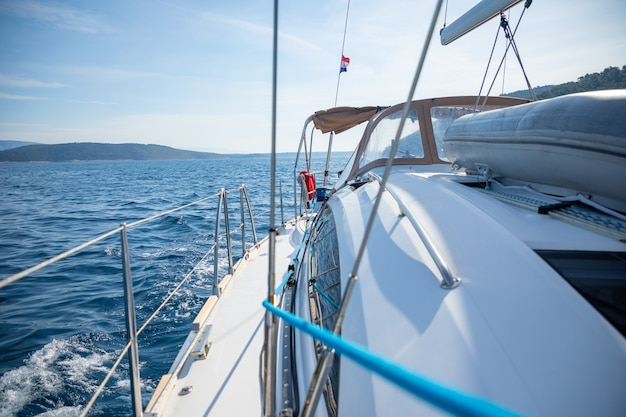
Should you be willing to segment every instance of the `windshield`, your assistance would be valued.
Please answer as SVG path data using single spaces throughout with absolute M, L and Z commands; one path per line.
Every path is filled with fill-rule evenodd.
M 458 96 L 427 99 L 412 101 L 397 144 L 394 165 L 441 165 L 444 170 L 449 161 L 444 152 L 443 141 L 446 132 L 456 119 L 475 112 L 476 97 L 468 96 Z M 391 153 L 406 103 L 399 103 L 372 116 L 364 131 L 360 142 L 344 173 L 338 182 L 339 186 L 346 181 L 359 177 L 373 169 L 384 166 L 391 157 Z M 480 111 L 523 104 L 528 101 L 506 97 L 489 97 L 481 107 Z
M 360 167 L 378 159 L 390 157 L 394 140 L 398 130 L 402 114 L 402 110 L 390 114 L 380 121 L 370 135 L 370 139 L 360 161 Z M 418 118 L 416 109 L 411 109 L 407 118 L 401 134 L 397 152 L 395 158 L 423 158 L 424 153 Z
M 431 119 L 438 155 L 441 160 L 448 161 L 443 148 L 443 137 L 449 126 L 458 118 L 464 115 L 478 112 L 467 107 L 453 106 L 431 107 Z

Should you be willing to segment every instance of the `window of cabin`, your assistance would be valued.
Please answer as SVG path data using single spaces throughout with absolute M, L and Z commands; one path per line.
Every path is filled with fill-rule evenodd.
M 546 251 L 542 250 L 536 252 L 550 265 L 622 334 L 626 337 L 626 252 L 601 252 L 579 251 Z
M 309 282 L 309 297 L 312 320 L 317 324 L 332 331 L 336 321 L 342 296 L 338 244 L 334 219 L 330 209 L 327 205 L 322 210 L 312 228 L 311 239 L 310 263 L 311 267 Z M 324 387 L 324 396 L 329 416 L 336 416 L 338 409 L 339 368 L 340 356 L 336 355 L 328 378 Z M 321 344 L 315 340 L 316 351 L 320 352 Z

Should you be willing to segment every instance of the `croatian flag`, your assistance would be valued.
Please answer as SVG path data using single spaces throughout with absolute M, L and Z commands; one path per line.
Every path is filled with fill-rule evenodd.
M 350 58 L 346 57 L 342 55 L 340 69 L 340 74 L 341 72 L 345 72 L 347 71 L 347 67 L 350 62 Z

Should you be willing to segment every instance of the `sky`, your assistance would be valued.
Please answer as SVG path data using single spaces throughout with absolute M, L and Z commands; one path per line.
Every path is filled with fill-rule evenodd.
M 158 144 L 188 150 L 225 153 L 265 153 L 271 150 L 272 50 L 273 5 L 272 0 L 76 1 L 0 0 L 0 140 L 21 140 L 48 144 L 78 142 Z M 277 116 L 277 151 L 296 151 L 305 119 L 315 111 L 338 106 L 392 105 L 406 100 L 436 2 L 431 0 L 350 0 L 344 41 L 348 0 L 286 0 L 279 5 Z M 514 38 L 532 86 L 564 83 L 611 66 L 626 66 L 626 2 L 622 0 L 569 1 L 565 0 L 535 0 L 525 13 Z M 448 0 L 440 14 L 414 98 L 478 93 L 500 23 L 495 19 L 449 45 L 441 46 L 437 32 L 475 4 L 477 0 Z M 518 61 L 510 54 L 491 94 L 500 94 L 526 88 Z M 489 85 L 504 50 L 503 35 L 499 34 L 488 80 Z M 336 150 L 351 150 L 358 137 L 338 135 L 332 144 Z M 511 10 L 508 18 L 514 28 L 524 7 L 522 3 Z M 347 71 L 338 76 L 342 49 L 350 61 Z M 318 150 L 325 150 L 327 144 L 320 135 Z

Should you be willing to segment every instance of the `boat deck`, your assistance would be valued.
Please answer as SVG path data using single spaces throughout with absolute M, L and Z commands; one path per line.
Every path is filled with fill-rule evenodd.
M 259 360 L 262 351 L 264 330 L 264 310 L 262 303 L 267 294 L 268 260 L 269 241 L 265 239 L 257 249 L 250 252 L 247 262 L 241 262 L 232 277 L 227 276 L 222 283 L 223 292 L 219 298 L 211 297 L 194 323 L 195 328 L 191 333 L 169 373 L 163 377 L 146 409 L 146 416 L 179 416 L 262 415 Z M 294 226 L 289 224 L 276 238 L 276 274 L 286 270 L 295 250 L 290 239 Z M 189 354 L 200 339 L 205 328 L 210 331 L 206 339 L 209 349 L 205 359 Z M 282 276 L 276 276 L 277 286 L 282 281 Z M 206 320 L 202 321 L 202 315 L 206 313 Z

